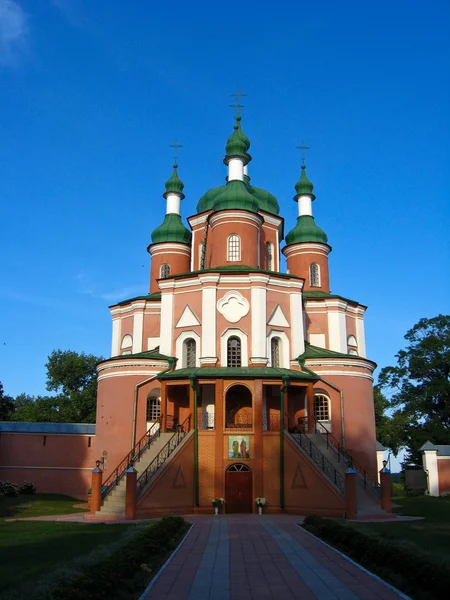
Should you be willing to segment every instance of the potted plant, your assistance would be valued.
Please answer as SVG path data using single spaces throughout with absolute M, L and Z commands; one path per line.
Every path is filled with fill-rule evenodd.
M 267 503 L 266 498 L 262 497 L 258 498 L 255 499 L 257 500 L 255 500 L 258 507 L 258 514 L 261 515 L 263 506 Z
M 225 503 L 225 502 L 224 498 L 222 498 L 216 497 L 211 500 L 213 506 L 215 510 L 215 515 L 217 515 L 219 514 L 219 510 Z

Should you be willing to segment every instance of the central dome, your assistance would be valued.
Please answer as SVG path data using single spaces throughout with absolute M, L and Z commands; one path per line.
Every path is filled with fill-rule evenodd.
M 245 188 L 246 192 L 253 196 L 257 204 L 257 209 L 255 211 L 262 210 L 271 214 L 278 215 L 279 213 L 279 205 L 275 196 L 266 190 L 250 185 L 248 176 L 245 181 L 241 182 Z M 227 185 L 212 188 L 201 197 L 197 205 L 196 209 L 198 213 L 204 212 L 212 209 L 217 210 L 215 204 L 217 197 L 227 190 Z

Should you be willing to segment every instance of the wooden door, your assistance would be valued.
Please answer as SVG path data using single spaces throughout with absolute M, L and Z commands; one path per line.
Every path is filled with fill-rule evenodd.
M 235 464 L 230 467 L 226 473 L 225 487 L 226 513 L 253 513 L 252 485 L 252 473 L 247 465 L 239 464 Z

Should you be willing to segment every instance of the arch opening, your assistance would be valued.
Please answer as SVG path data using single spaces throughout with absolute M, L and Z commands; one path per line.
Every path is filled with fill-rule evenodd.
M 242 385 L 235 385 L 227 390 L 225 401 L 225 428 L 230 429 L 251 430 L 253 424 L 252 395 L 249 389 Z

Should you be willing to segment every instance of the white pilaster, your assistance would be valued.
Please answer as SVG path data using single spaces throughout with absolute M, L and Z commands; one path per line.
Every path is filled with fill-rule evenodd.
M 143 321 L 144 315 L 140 312 L 134 314 L 133 323 L 133 344 L 132 349 L 133 353 L 142 352 L 143 348 Z
M 173 214 L 180 214 L 180 207 L 181 199 L 177 194 L 169 193 L 168 192 L 166 199 L 166 214 L 172 213 Z
M 202 292 L 202 357 L 209 358 L 217 357 L 216 336 L 216 306 L 217 294 L 216 287 L 218 278 L 213 276 L 201 278 L 201 281 L 203 285 Z
M 311 197 L 307 196 L 301 196 L 298 200 L 298 212 L 299 216 L 312 216 L 312 201 Z
M 340 311 L 332 310 L 328 310 L 328 317 L 329 349 L 342 353 L 347 353 L 346 326 L 345 313 Z
M 173 318 L 174 296 L 173 292 L 163 292 L 161 298 L 161 322 L 160 333 L 161 331 L 160 340 L 160 353 L 170 356 L 173 356 L 172 341 L 173 343 Z
M 231 158 L 228 163 L 228 181 L 236 180 L 243 181 L 244 179 L 244 168 L 242 159 L 236 158 Z
M 366 357 L 365 330 L 364 329 L 364 319 L 365 318 L 361 317 L 356 320 L 356 328 L 358 348 L 358 355 L 364 358 Z
M 297 292 L 291 292 L 290 297 L 291 345 L 292 351 L 291 356 L 291 360 L 295 360 L 300 355 L 304 353 L 305 349 L 305 340 L 303 322 L 302 297 L 301 293 Z
M 121 326 L 121 322 L 120 318 L 112 319 L 112 343 L 111 356 L 118 356 L 120 353 L 120 340 Z
M 422 455 L 423 465 L 424 470 L 428 473 L 428 491 L 430 496 L 439 496 L 439 482 L 437 460 L 437 450 L 424 450 Z
M 251 287 L 251 312 L 252 334 L 252 358 L 267 358 L 266 343 L 266 320 L 267 322 L 266 305 L 267 289 L 264 287 Z

